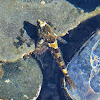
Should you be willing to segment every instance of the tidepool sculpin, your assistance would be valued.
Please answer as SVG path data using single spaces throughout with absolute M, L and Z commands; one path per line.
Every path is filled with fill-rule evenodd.
M 71 79 L 70 78 L 67 72 L 67 69 L 62 56 L 61 53 L 61 52 L 58 46 L 57 40 L 61 40 L 60 41 L 65 43 L 67 42 L 60 37 L 55 34 L 49 24 L 47 24 L 47 23 L 40 20 L 37 20 L 38 35 L 38 40 L 35 50 L 32 52 L 36 55 L 38 55 L 44 52 L 48 49 L 49 49 L 51 53 L 56 61 L 56 62 L 58 65 L 63 74 L 64 74 L 65 78 L 63 78 L 63 87 L 64 85 L 63 89 L 65 86 L 68 86 L 68 89 L 71 90 L 73 88 L 75 88 L 75 86 Z

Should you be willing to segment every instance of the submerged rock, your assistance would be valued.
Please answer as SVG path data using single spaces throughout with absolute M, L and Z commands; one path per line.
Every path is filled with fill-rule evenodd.
M 0 10 L 1 8 L 0 17 L 0 38 L 0 61 L 15 61 L 20 58 L 23 53 L 26 53 L 34 49 L 34 42 L 32 42 L 32 39 L 27 35 L 26 31 L 22 29 L 23 27 L 23 23 L 24 21 L 28 21 L 36 25 L 36 21 L 39 19 L 45 20 L 46 21 L 51 22 L 51 25 L 53 25 L 54 31 L 57 35 L 63 35 L 67 32 L 66 31 L 70 30 L 79 24 L 82 20 L 82 19 L 86 19 L 89 14 L 85 14 L 84 11 L 75 7 L 71 4 L 68 2 L 64 0 L 45 0 L 45 4 L 41 5 L 41 0 L 1 0 L 0 3 Z M 99 9 L 97 13 L 99 13 L 100 11 Z M 93 16 L 94 16 L 94 14 L 90 14 Z M 30 32 L 33 34 L 34 34 L 34 32 Z M 30 31 L 32 31 L 31 28 Z
M 23 54 L 28 52 L 32 50 L 34 50 L 35 46 L 33 41 L 31 37 L 28 36 L 27 32 L 28 31 L 23 29 L 23 22 L 29 21 L 31 23 L 36 25 L 36 21 L 39 19 L 47 21 L 53 27 L 54 31 L 59 37 L 59 35 L 63 35 L 67 32 L 66 31 L 70 30 L 78 25 L 83 19 L 86 20 L 88 15 L 90 17 L 95 15 L 100 12 L 100 10 L 95 10 L 98 12 L 96 13 L 92 13 L 89 15 L 88 13 L 84 13 L 84 11 L 78 8 L 77 8 L 68 2 L 64 0 L 45 0 L 45 4 L 41 4 L 41 0 L 1 0 L 0 3 L 0 10 L 1 8 L 0 17 L 0 44 L 0 62 L 5 62 L 5 64 L 1 65 L 0 76 L 0 98 L 11 98 L 16 100 L 31 99 L 36 96 L 37 91 L 39 93 L 38 89 L 40 90 L 39 86 L 42 84 L 42 75 L 40 70 L 38 66 L 35 61 L 31 58 L 25 60 L 20 59 Z M 29 28 L 26 23 L 26 26 L 31 30 L 27 30 L 32 34 L 34 34 L 33 28 Z M 92 78 L 91 80 L 91 87 L 93 87 Z M 51 73 L 50 70 L 49 73 Z
M 3 75 L 1 80 L 0 78 L 0 99 L 2 98 L 17 100 L 33 100 L 34 97 L 34 100 L 36 100 L 36 99 L 38 96 L 41 89 L 42 81 L 43 77 L 40 69 L 38 65 L 35 60 L 31 57 L 24 60 L 22 59 L 17 60 L 16 62 L 10 63 L 11 62 L 7 63 L 1 65 L 3 70 L 4 70 L 4 74 Z
M 68 65 L 68 67 L 67 65 L 69 75 L 75 84 L 76 86 L 76 91 L 74 88 L 72 91 L 68 90 L 67 89 L 68 93 L 73 100 L 99 100 L 100 98 L 100 31 L 99 31 L 93 35 L 82 47 L 78 53 Z

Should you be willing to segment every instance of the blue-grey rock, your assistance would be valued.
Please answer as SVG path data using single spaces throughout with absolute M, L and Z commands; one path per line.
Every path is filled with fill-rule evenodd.
M 99 100 L 100 98 L 100 31 L 98 31 L 84 44 L 83 45 L 79 52 L 77 54 L 71 61 L 68 65 L 68 67 L 67 65 L 69 75 L 72 80 L 75 84 L 76 85 L 76 89 L 73 89 L 73 91 L 68 90 L 68 93 L 73 100 Z

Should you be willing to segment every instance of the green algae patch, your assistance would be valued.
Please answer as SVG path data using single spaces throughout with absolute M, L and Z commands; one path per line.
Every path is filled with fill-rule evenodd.
M 30 100 L 34 98 L 38 98 L 36 97 L 38 96 L 41 89 L 42 81 L 43 77 L 40 69 L 36 61 L 36 60 L 31 57 L 30 58 L 22 59 L 20 59 L 15 62 L 2 64 L 1 67 L 3 68 L 4 72 L 2 79 L 0 79 L 0 98 L 4 98 L 9 99 L 9 98 L 15 100 L 28 100 L 26 99 Z

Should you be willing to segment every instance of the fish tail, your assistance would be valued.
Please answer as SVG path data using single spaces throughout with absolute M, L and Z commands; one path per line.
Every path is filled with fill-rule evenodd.
M 63 66 L 62 71 L 65 77 L 63 81 L 63 83 L 69 90 L 76 89 L 76 86 L 75 85 L 69 76 L 67 70 L 68 69 L 64 67 Z M 65 81 L 65 82 L 64 83 L 64 81 Z
M 75 85 L 69 76 L 68 74 L 67 76 L 65 76 L 66 87 L 70 90 L 75 89 L 76 89 L 76 86 Z

